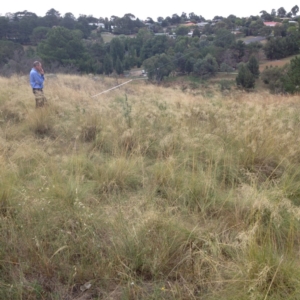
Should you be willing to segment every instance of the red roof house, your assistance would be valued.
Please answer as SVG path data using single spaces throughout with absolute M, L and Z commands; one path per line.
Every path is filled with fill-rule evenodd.
M 283 24 L 279 22 L 264 22 L 264 25 L 270 27 L 275 27 L 276 25 L 280 25 L 279 26 Z

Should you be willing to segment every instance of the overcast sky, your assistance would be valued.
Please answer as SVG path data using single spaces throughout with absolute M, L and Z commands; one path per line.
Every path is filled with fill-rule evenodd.
M 261 10 L 265 10 L 270 13 L 273 8 L 277 10 L 278 8 L 283 7 L 289 12 L 298 2 L 294 0 L 289 0 L 281 1 L 277 0 L 267 1 L 256 0 L 248 1 L 237 1 L 229 0 L 225 1 L 221 0 L 209 1 L 190 0 L 185 2 L 176 0 L 172 1 L 160 1 L 156 0 L 148 1 L 139 1 L 135 0 L 131 1 L 119 0 L 102 1 L 86 0 L 68 2 L 64 0 L 39 1 L 35 0 L 14 0 L 12 1 L 2 1 L 0 8 L 0 15 L 4 16 L 8 12 L 12 13 L 25 10 L 36 13 L 39 16 L 44 16 L 49 9 L 53 8 L 61 13 L 62 17 L 67 12 L 73 13 L 76 18 L 81 14 L 92 15 L 97 18 L 102 17 L 109 17 L 113 15 L 120 17 L 127 13 L 131 13 L 142 20 L 150 17 L 156 20 L 158 16 L 166 17 L 176 13 L 180 16 L 182 12 L 188 13 L 193 12 L 197 15 L 202 15 L 205 19 L 210 19 L 217 15 L 225 17 L 231 14 L 241 17 L 246 17 L 252 15 L 258 15 Z

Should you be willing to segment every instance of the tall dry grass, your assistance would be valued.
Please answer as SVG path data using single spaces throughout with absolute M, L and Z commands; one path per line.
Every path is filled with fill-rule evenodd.
M 204 91 L 190 93 L 178 87 L 162 88 L 138 81 L 98 97 L 90 97 L 119 83 L 114 79 L 60 75 L 45 82 L 45 91 L 49 106 L 37 110 L 26 77 L 0 78 L 0 299 L 300 299 L 299 258 L 300 176 L 299 172 L 300 104 L 298 96 L 288 97 L 232 91 L 223 97 L 216 89 L 208 94 Z

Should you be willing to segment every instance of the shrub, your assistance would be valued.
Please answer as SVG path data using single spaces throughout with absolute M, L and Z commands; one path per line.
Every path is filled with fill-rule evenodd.
M 258 78 L 260 73 L 259 68 L 259 64 L 257 58 L 253 55 L 252 55 L 249 60 L 247 66 L 251 73 L 253 74 L 255 78 Z
M 248 68 L 243 65 L 242 65 L 236 78 L 236 80 L 237 86 L 246 89 L 253 89 L 255 85 L 255 78 Z
M 296 56 L 295 58 L 291 60 L 289 67 L 288 66 L 286 74 L 283 78 L 283 86 L 285 91 L 289 93 L 293 94 L 300 91 L 300 58 Z
M 227 64 L 223 62 L 224 63 L 221 63 L 220 67 L 220 71 L 223 72 L 224 72 L 228 73 L 233 71 L 233 68 Z
M 220 90 L 223 91 L 227 90 L 231 90 L 231 87 L 234 83 L 234 81 L 228 80 L 222 80 L 219 82 L 220 88 Z
M 266 67 L 266 69 L 261 73 L 261 77 L 262 81 L 266 84 L 271 92 L 276 94 L 279 93 L 283 93 L 284 91 L 283 83 L 283 79 L 285 68 L 277 67 L 278 66 L 274 67 L 270 66 L 272 67 Z

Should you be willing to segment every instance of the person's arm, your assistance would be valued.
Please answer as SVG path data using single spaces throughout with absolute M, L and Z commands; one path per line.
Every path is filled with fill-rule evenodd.
M 43 74 L 34 73 L 33 76 L 33 80 L 36 84 L 40 85 L 43 84 L 44 80 L 44 71 Z

